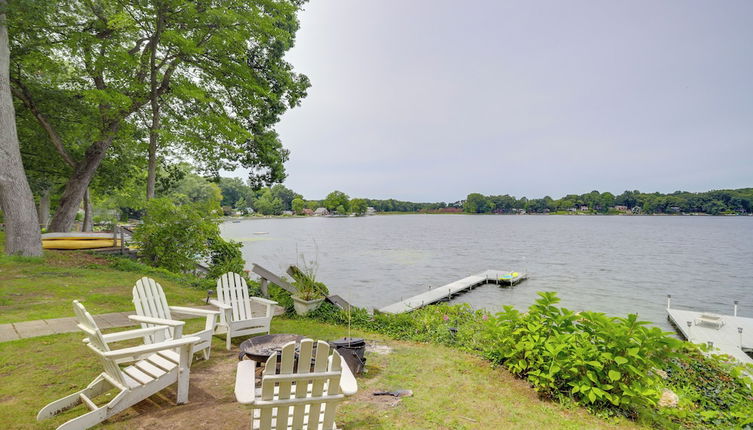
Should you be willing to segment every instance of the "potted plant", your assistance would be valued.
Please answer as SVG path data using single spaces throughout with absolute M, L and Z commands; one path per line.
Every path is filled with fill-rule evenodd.
M 297 314 L 303 316 L 318 308 L 328 294 L 328 288 L 322 283 L 316 281 L 315 276 L 316 274 L 315 265 L 304 265 L 303 270 L 295 266 L 290 266 L 288 272 L 294 279 L 293 285 L 298 290 L 291 297 L 293 301 L 294 308 Z

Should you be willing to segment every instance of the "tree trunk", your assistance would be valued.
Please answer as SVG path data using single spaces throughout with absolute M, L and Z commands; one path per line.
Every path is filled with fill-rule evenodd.
M 157 12 L 156 30 L 150 42 L 150 99 L 152 115 L 152 119 L 149 131 L 148 168 L 146 200 L 154 198 L 155 191 L 157 156 L 158 143 L 160 124 L 160 111 L 157 75 L 158 69 L 156 60 L 157 48 L 165 25 L 164 12 L 161 5 Z
M 50 188 L 45 188 L 40 196 L 38 207 L 38 221 L 41 228 L 46 228 L 49 220 L 50 204 Z
M 84 197 L 90 182 L 96 170 L 104 158 L 107 150 L 111 144 L 118 127 L 113 124 L 109 137 L 93 144 L 87 149 L 84 159 L 78 163 L 72 175 L 66 185 L 57 210 L 50 223 L 48 230 L 51 232 L 67 232 L 71 230 L 80 203 Z
M 11 94 L 9 78 L 9 49 L 7 28 L 5 24 L 5 14 L 0 14 L 0 207 L 3 211 L 6 235 L 5 244 L 5 252 L 9 255 L 38 256 L 42 255 L 41 238 L 33 196 L 24 171 L 19 146 L 15 121 L 15 113 Z M 0 0 L 0 8 L 5 8 L 7 0 Z
M 148 200 L 154 198 L 155 194 L 156 173 L 157 155 L 156 157 L 157 149 L 157 141 L 156 130 L 150 127 L 150 139 L 148 155 L 148 169 L 147 184 L 146 199 Z
M 84 208 L 84 216 L 82 228 L 82 232 L 89 232 L 93 231 L 93 210 L 91 202 L 90 195 L 88 188 L 84 194 L 83 202 Z

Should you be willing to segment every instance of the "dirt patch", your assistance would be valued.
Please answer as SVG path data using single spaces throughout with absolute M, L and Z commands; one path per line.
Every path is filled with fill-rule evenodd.
M 46 262 L 48 265 L 62 267 L 80 267 L 93 264 L 98 265 L 108 265 L 108 260 L 100 256 L 94 255 L 88 252 L 82 251 L 59 251 L 49 250 L 45 252 L 46 256 Z
M 400 404 L 401 398 L 397 397 L 380 395 L 382 396 L 375 396 L 374 393 L 382 390 L 360 390 L 349 400 L 352 402 L 366 403 L 374 406 L 379 410 L 383 410 L 392 408 Z
M 233 392 L 237 359 L 237 353 L 214 349 L 211 358 L 208 362 L 201 360 L 194 361 L 191 369 L 189 393 L 189 402 L 184 405 L 175 406 L 176 392 L 176 384 L 154 395 L 108 421 L 113 424 L 113 428 L 128 428 L 129 430 L 162 428 L 169 429 L 207 428 L 230 429 L 247 429 L 250 424 L 250 409 L 236 402 Z
M 370 353 L 374 353 L 380 355 L 387 355 L 393 352 L 393 348 L 388 345 L 380 343 L 376 341 L 368 341 L 366 347 L 366 352 Z

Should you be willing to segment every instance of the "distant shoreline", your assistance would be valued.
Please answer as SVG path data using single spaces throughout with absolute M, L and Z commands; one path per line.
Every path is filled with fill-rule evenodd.
M 353 216 L 354 217 L 364 218 L 374 216 L 426 215 L 443 215 L 490 216 L 589 216 L 598 217 L 611 216 L 624 217 L 751 217 L 753 214 L 723 214 L 715 215 L 703 213 L 673 214 L 627 214 L 623 213 L 615 214 L 591 213 L 528 213 L 522 214 L 500 213 L 453 213 L 449 212 L 445 213 L 439 212 L 379 212 L 371 215 Z M 320 216 L 298 215 L 253 215 L 234 217 L 228 216 L 222 217 L 223 221 L 259 220 L 264 219 L 291 219 L 314 218 L 351 218 L 351 216 Z

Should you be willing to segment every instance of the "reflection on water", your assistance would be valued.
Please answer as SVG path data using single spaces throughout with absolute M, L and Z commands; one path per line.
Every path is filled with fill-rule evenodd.
M 377 308 L 486 269 L 525 271 L 531 274 L 530 279 L 513 288 L 502 288 L 490 285 L 478 288 L 453 300 L 496 311 L 507 303 L 523 309 L 536 300 L 536 291 L 556 291 L 565 306 L 574 310 L 592 310 L 620 316 L 637 311 L 643 319 L 659 323 L 666 328 L 664 309 L 666 294 L 673 294 L 673 305 L 691 307 L 714 312 L 731 313 L 733 300 L 740 300 L 740 315 L 753 317 L 753 217 L 499 216 L 424 215 L 345 218 L 254 219 L 222 225 L 223 237 L 243 241 L 243 251 L 248 267 L 254 262 L 281 273 L 292 263 L 304 259 L 318 261 L 318 278 L 329 286 L 330 290 L 356 305 Z

